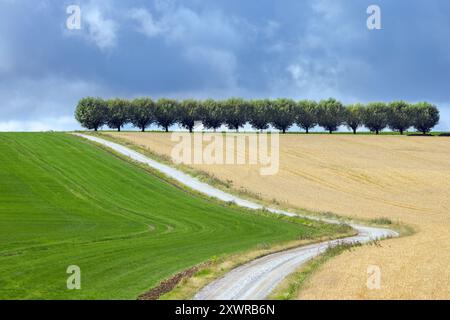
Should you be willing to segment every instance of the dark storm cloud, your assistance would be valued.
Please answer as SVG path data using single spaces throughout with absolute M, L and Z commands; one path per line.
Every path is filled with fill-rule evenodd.
M 229 96 L 260 97 L 324 98 L 334 96 L 346 102 L 403 99 L 411 101 L 428 100 L 441 106 L 442 114 L 441 129 L 450 129 L 450 100 L 448 75 L 450 71 L 450 21 L 446 15 L 450 10 L 449 1 L 376 1 L 382 11 L 382 30 L 370 31 L 366 28 L 366 9 L 373 1 L 338 1 L 334 0 L 288 1 L 195 1 L 118 1 L 108 0 L 86 1 L 52 1 L 0 0 L 0 99 L 0 130 L 33 129 L 72 129 L 78 126 L 73 120 L 73 109 L 79 98 L 86 95 L 135 97 L 139 95 L 185 97 L 212 97 L 221 98 Z M 66 30 L 66 6 L 73 3 L 80 5 L 82 12 L 82 30 Z

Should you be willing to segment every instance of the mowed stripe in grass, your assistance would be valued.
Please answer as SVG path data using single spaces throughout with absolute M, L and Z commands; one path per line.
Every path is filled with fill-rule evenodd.
M 259 244 L 323 235 L 324 231 L 317 228 L 250 213 L 193 195 L 77 137 L 59 133 L 0 133 L 0 298 L 63 299 L 106 298 L 133 299 L 170 275 L 215 256 L 253 248 Z M 67 290 L 66 285 L 68 265 L 78 265 L 81 269 L 81 290 Z

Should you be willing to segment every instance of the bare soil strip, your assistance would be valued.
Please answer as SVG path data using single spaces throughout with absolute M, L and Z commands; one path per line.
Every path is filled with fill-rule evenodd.
M 182 279 L 188 278 L 194 275 L 202 266 L 198 265 L 178 273 L 172 277 L 168 279 L 162 281 L 158 286 L 147 292 L 139 296 L 137 300 L 156 300 L 165 293 L 169 292 L 175 288 L 179 284 Z

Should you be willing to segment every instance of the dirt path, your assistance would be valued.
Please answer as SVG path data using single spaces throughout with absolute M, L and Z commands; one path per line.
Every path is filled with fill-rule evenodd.
M 383 238 L 399 236 L 395 231 L 379 228 L 367 227 L 353 224 L 352 227 L 358 231 L 358 235 L 338 240 L 324 242 L 273 254 L 257 259 L 235 269 L 228 273 L 223 277 L 213 282 L 200 291 L 194 299 L 263 299 L 268 296 L 275 287 L 279 283 L 303 263 L 322 253 L 330 246 L 340 243 L 353 243 L 358 242 L 363 243 Z M 185 185 L 209 196 L 225 201 L 233 201 L 240 206 L 253 209 L 262 209 L 263 207 L 259 204 L 248 201 L 222 191 L 202 182 L 197 179 L 169 166 L 157 162 L 135 151 L 116 143 L 96 137 L 82 134 L 75 134 L 105 146 L 136 161 L 146 164 Z M 266 208 L 269 212 L 290 216 L 297 216 L 293 213 L 271 208 Z M 330 223 L 340 223 L 339 221 L 331 219 L 320 219 Z M 316 217 L 308 217 L 312 219 L 319 219 Z
M 208 285 L 193 298 L 197 300 L 236 300 L 265 299 L 280 282 L 304 263 L 326 251 L 328 247 L 346 243 L 365 243 L 372 240 L 379 239 L 387 237 L 398 236 L 398 234 L 390 230 L 352 225 L 358 231 L 358 235 L 338 240 L 329 241 L 289 250 L 269 255 L 255 260 L 241 266 L 231 271 L 221 278 Z
M 450 299 L 450 139 L 446 137 L 413 137 L 390 135 L 335 135 L 315 134 L 307 135 L 288 134 L 280 136 L 280 171 L 274 176 L 261 176 L 257 165 L 223 165 L 195 164 L 189 166 L 227 183 L 235 191 L 245 190 L 267 202 L 275 201 L 288 208 L 300 208 L 317 212 L 331 212 L 340 216 L 373 220 L 384 217 L 394 222 L 400 222 L 414 228 L 415 234 L 384 241 L 381 246 L 362 246 L 331 259 L 302 286 L 298 299 Z M 176 142 L 171 141 L 171 133 L 109 132 L 112 137 L 120 138 L 164 156 L 170 156 Z M 368 267 L 375 265 L 381 269 L 382 280 L 380 289 L 371 290 L 367 287 Z

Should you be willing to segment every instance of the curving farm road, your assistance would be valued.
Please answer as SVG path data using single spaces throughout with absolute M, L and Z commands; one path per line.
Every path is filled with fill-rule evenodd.
M 329 247 L 341 243 L 363 243 L 389 237 L 397 237 L 398 233 L 389 229 L 369 227 L 355 224 L 350 225 L 359 232 L 356 236 L 309 245 L 272 254 L 259 258 L 232 270 L 221 278 L 214 281 L 198 292 L 194 299 L 203 300 L 203 299 L 214 300 L 220 299 L 229 300 L 262 299 L 266 298 L 276 286 L 288 275 L 296 270 L 300 265 L 322 253 Z M 262 205 L 243 199 L 222 191 L 176 169 L 153 160 L 140 153 L 119 144 L 93 136 L 76 133 L 76 135 L 103 145 L 136 161 L 146 164 L 185 185 L 209 196 L 228 202 L 232 201 L 240 206 L 252 209 L 263 209 Z M 272 208 L 265 208 L 272 213 L 290 216 L 300 216 L 293 213 Z M 341 221 L 330 219 L 323 219 L 301 215 L 307 218 L 337 224 Z

